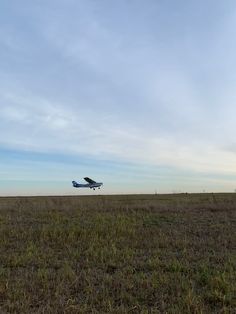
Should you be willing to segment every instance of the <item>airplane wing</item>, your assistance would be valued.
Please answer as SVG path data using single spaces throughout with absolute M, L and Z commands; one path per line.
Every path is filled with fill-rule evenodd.
M 97 183 L 95 181 L 87 177 L 86 177 L 83 179 L 89 183 L 90 184 L 92 184 Z

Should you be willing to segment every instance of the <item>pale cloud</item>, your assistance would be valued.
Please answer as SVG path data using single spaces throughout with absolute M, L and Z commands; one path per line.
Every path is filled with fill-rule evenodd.
M 10 147 L 17 147 L 28 151 L 55 152 L 61 153 L 66 152 L 73 154 L 85 154 L 99 158 L 104 157 L 115 160 L 125 161 L 155 165 L 162 165 L 202 172 L 232 173 L 236 173 L 236 154 L 219 149 L 217 146 L 211 145 L 203 140 L 198 142 L 178 142 L 173 135 L 166 136 L 149 133 L 147 129 L 143 131 L 133 126 L 129 126 L 125 122 L 117 121 L 113 118 L 103 119 L 102 123 L 97 124 L 96 115 L 91 115 L 91 111 L 66 109 L 64 105 L 53 104 L 48 101 L 36 98 L 10 97 L 9 94 L 7 98 L 10 103 L 1 107 L 0 113 L 5 122 L 1 127 L 1 132 L 8 134 L 6 137 L 1 138 L 1 144 Z M 5 126 L 9 127 L 8 132 Z

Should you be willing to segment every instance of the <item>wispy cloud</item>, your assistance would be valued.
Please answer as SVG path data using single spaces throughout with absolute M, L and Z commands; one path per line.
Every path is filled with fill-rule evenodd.
M 192 142 L 176 142 L 176 137 L 172 135 L 164 135 L 152 134 L 147 130 L 128 125 L 123 122 L 116 121 L 113 117 L 105 116 L 97 123 L 97 116 L 91 114 L 90 110 L 82 109 L 67 109 L 62 105 L 54 104 L 42 99 L 17 97 L 5 96 L 6 105 L 1 106 L 0 112 L 3 122 L 0 127 L 2 134 L 5 132 L 6 136 L 1 138 L 1 145 L 8 147 L 22 149 L 27 151 L 50 152 L 55 152 L 62 153 L 66 151 L 71 154 L 86 154 L 93 157 L 102 158 L 139 163 L 146 163 L 154 165 L 161 165 L 206 172 L 227 172 L 235 173 L 236 171 L 234 152 L 228 152 L 221 150 L 216 146 L 200 140 Z

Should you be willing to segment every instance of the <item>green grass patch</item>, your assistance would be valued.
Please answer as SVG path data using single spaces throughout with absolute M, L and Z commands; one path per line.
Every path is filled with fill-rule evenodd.
M 234 194 L 192 194 L 179 195 L 147 195 L 79 197 L 0 198 L 0 313 L 236 313 L 236 198 Z

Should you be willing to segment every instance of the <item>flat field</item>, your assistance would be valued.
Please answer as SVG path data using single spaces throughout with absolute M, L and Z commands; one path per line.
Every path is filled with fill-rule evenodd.
M 0 198 L 0 313 L 219 313 L 236 313 L 236 194 L 178 194 L 174 195 L 146 195 L 35 197 Z

